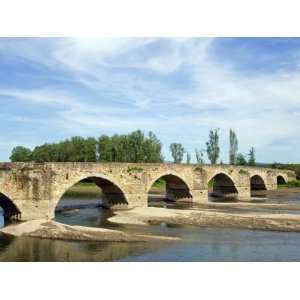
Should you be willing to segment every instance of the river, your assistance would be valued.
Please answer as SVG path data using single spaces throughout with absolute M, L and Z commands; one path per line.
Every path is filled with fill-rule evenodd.
M 131 243 L 123 242 L 84 242 L 64 241 L 22 237 L 11 237 L 0 233 L 0 261 L 300 261 L 300 233 L 277 232 L 241 229 L 213 228 L 205 228 L 189 226 L 170 226 L 166 224 L 144 226 L 118 225 L 107 221 L 108 217 L 112 215 L 112 211 L 98 207 L 99 197 L 77 197 L 73 195 L 64 197 L 60 202 L 56 216 L 56 220 L 63 223 L 97 227 L 120 229 L 129 232 L 136 232 L 149 234 L 173 236 L 182 238 L 182 241 L 159 241 Z M 300 192 L 284 196 L 281 200 L 287 203 L 300 203 Z M 64 209 L 75 206 L 79 209 Z M 0 224 L 2 219 L 0 216 Z M 299 211 L 292 212 L 299 213 Z

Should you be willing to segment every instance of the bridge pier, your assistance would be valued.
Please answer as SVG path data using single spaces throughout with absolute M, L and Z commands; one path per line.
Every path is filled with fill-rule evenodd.
M 9 199 L 21 213 L 20 220 L 30 220 L 44 218 L 50 219 L 55 217 L 55 207 L 65 192 L 75 184 L 85 179 L 91 180 L 98 185 L 106 196 L 108 202 L 130 208 L 148 206 L 148 192 L 155 181 L 162 177 L 166 182 L 167 197 L 173 200 L 190 200 L 196 203 L 208 203 L 208 182 L 214 178 L 216 192 L 232 193 L 234 185 L 239 201 L 250 200 L 251 194 L 250 179 L 255 176 L 261 176 L 267 190 L 277 189 L 277 177 L 282 176 L 286 182 L 295 179 L 295 172 L 288 170 L 281 170 L 244 166 L 176 164 L 118 163 L 29 163 L 0 163 L 0 193 L 6 196 L 0 206 L 11 215 L 12 211 Z
M 237 187 L 238 193 L 238 200 L 241 201 L 250 201 L 251 196 L 251 192 L 250 185 L 248 186 Z
M 53 201 L 51 200 L 42 200 L 38 201 L 38 202 L 31 199 L 27 199 L 29 200 L 24 200 L 18 201 L 18 207 L 20 211 L 20 220 L 25 221 L 27 221 L 37 219 L 53 219 L 55 216 L 55 207 L 53 207 Z
M 205 189 L 201 190 L 192 190 L 192 196 L 193 194 L 192 202 L 199 203 L 208 203 L 208 189 Z
M 125 194 L 125 195 L 128 202 L 128 207 L 129 209 L 139 207 L 147 207 L 148 205 L 148 194 L 146 193 L 141 193 L 137 194 L 133 193 L 129 193 Z

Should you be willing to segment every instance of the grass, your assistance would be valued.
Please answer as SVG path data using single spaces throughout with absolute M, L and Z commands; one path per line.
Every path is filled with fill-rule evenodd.
M 93 182 L 79 182 L 74 186 L 81 187 L 93 187 L 97 185 Z
M 87 197 L 94 197 L 101 194 L 101 190 L 95 183 L 91 182 L 79 182 L 68 190 L 64 195 L 64 196 L 73 197 L 78 197 L 82 196 Z
M 160 188 L 165 188 L 166 184 L 166 182 L 162 179 L 158 179 L 153 185 L 153 187 Z
M 300 180 L 292 180 L 294 181 L 290 181 L 284 184 L 279 184 L 278 187 L 281 188 L 291 188 L 300 187 Z

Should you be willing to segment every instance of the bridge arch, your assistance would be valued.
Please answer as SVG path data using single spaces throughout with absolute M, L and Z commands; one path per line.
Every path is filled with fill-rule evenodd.
M 250 177 L 250 187 L 251 191 L 261 190 L 265 190 L 267 189 L 266 186 L 265 181 L 262 176 L 256 174 Z
M 283 175 L 279 175 L 276 177 L 277 185 L 284 184 L 287 182 Z
M 19 220 L 21 217 L 21 211 L 12 199 L 13 198 L 9 197 L 7 193 L 1 192 L 0 193 L 0 207 L 1 207 L 3 211 L 3 215 L 5 219 L 10 220 Z
M 148 201 L 149 199 L 149 194 L 151 193 L 151 189 L 152 189 L 156 182 L 163 181 L 165 186 L 164 185 L 165 192 L 163 196 L 163 198 L 168 200 L 175 201 L 181 199 L 187 200 L 191 200 L 192 198 L 192 189 L 191 187 L 185 179 L 181 176 L 174 172 L 166 172 L 157 176 L 152 180 L 151 180 L 147 187 Z M 160 186 L 160 190 L 164 189 Z
M 238 193 L 238 191 L 235 184 L 233 179 L 230 175 L 223 172 L 218 172 L 210 177 L 208 181 L 208 190 L 211 190 L 210 195 L 210 196 L 217 197 L 221 197 L 236 196 Z
M 68 175 L 68 183 L 63 184 L 54 200 L 53 207 L 54 212 L 65 193 L 77 184 L 83 181 L 87 181 L 92 182 L 99 187 L 99 192 L 102 191 L 102 202 L 98 203 L 106 207 L 111 207 L 115 205 L 127 205 L 128 203 L 125 191 L 112 179 L 107 176 L 100 174 L 86 174 L 81 176 L 73 178 Z

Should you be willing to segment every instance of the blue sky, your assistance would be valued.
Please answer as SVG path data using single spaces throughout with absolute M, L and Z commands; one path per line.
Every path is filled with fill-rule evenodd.
M 138 129 L 155 132 L 163 144 L 163 151 L 166 159 L 170 159 L 168 147 L 171 142 L 181 142 L 194 157 L 194 148 L 204 148 L 209 129 L 220 128 L 221 142 L 221 158 L 225 163 L 228 159 L 228 131 L 232 127 L 238 135 L 240 152 L 247 154 L 250 147 L 255 146 L 257 153 L 257 160 L 263 162 L 300 162 L 300 39 L 282 38 L 119 38 L 90 39 L 86 38 L 0 38 L 0 115 L 1 119 L 0 136 L 0 161 L 8 161 L 11 150 L 15 145 L 24 145 L 31 148 L 41 143 L 58 141 L 74 135 L 91 136 L 96 137 L 103 134 L 125 133 Z

